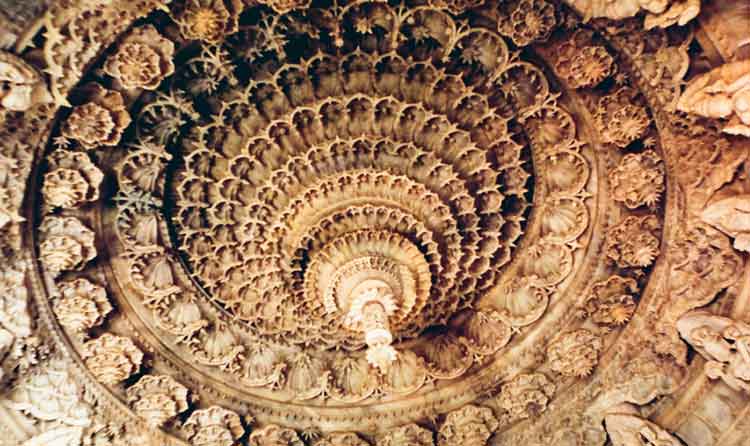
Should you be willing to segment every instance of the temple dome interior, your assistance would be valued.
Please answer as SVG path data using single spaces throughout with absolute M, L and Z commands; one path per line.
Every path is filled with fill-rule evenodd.
M 747 446 L 750 435 L 750 99 L 750 1 L 735 0 L 0 0 L 0 446 Z

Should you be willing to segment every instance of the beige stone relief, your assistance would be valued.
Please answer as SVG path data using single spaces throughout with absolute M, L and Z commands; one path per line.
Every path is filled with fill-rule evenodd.
M 38 49 L 0 54 L 0 123 L 13 141 L 0 151 L 0 249 L 16 262 L 1 265 L 7 284 L 0 303 L 0 358 L 9 393 L 3 405 L 26 420 L 15 434 L 24 445 L 155 444 L 298 446 L 557 444 L 680 445 L 680 425 L 668 416 L 697 360 L 688 361 L 686 343 L 706 358 L 705 375 L 744 394 L 750 378 L 742 321 L 700 309 L 718 298 L 729 313 L 745 260 L 733 250 L 746 251 L 744 166 L 746 145 L 744 61 L 735 61 L 683 82 L 695 54 L 687 24 L 701 12 L 700 1 L 561 2 L 543 0 L 338 3 L 271 1 L 250 5 L 237 0 L 187 0 L 164 5 L 149 1 L 54 5 L 43 19 Z M 27 184 L 34 153 L 40 162 Z

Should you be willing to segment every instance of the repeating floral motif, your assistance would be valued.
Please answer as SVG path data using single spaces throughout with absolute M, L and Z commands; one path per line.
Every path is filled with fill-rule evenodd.
M 659 240 L 658 233 L 660 229 L 658 220 L 653 214 L 641 217 L 633 216 L 627 217 L 617 225 L 609 230 L 607 234 L 606 252 L 609 259 L 621 267 L 647 267 L 653 263 L 659 253 Z
M 542 373 L 533 373 L 531 374 L 519 374 L 501 387 L 501 391 L 495 398 L 496 405 L 504 412 L 501 419 L 503 424 L 539 416 L 545 410 L 556 390 L 555 383 Z
M 85 149 L 92 149 L 102 146 L 114 146 L 118 144 L 126 127 L 130 124 L 131 118 L 126 108 L 121 94 L 117 91 L 105 89 L 98 84 L 89 84 L 88 100 L 82 104 L 73 108 L 70 114 L 61 127 L 61 134 L 66 138 L 76 141 Z
M 42 190 L 46 203 L 53 207 L 68 208 L 76 207 L 86 202 L 91 202 L 99 199 L 99 187 L 105 175 L 93 164 L 87 154 L 80 152 L 72 152 L 60 150 L 54 152 L 48 158 L 49 171 L 44 175 L 44 182 Z
M 663 161 L 654 151 L 650 150 L 641 153 L 625 155 L 617 167 L 610 172 L 609 177 L 615 200 L 624 203 L 629 209 L 634 209 L 644 205 L 651 207 L 657 204 L 665 188 L 665 175 Z
M 114 335 L 106 333 L 97 338 L 86 342 L 83 347 L 83 358 L 88 368 L 98 381 L 108 385 L 115 385 L 125 380 L 138 371 L 143 360 L 143 354 L 129 338 Z
M 610 327 L 622 325 L 628 322 L 635 312 L 637 304 L 634 297 L 638 290 L 638 285 L 635 279 L 614 275 L 607 279 L 594 284 L 583 308 L 584 317 L 588 317 L 597 324 Z
M 456 14 L 480 5 L 438 5 L 416 13 L 389 10 L 387 5 L 345 8 L 340 16 L 364 17 L 357 29 L 363 36 L 358 50 L 348 46 L 353 39 L 346 25 L 331 24 L 336 8 L 316 24 L 338 49 L 335 57 L 317 46 L 312 57 L 290 54 L 248 73 L 254 80 L 234 91 L 241 99 L 224 94 L 239 81 L 234 73 L 213 77 L 202 70 L 209 66 L 232 65 L 204 44 L 198 62 L 189 62 L 189 75 L 199 78 L 183 83 L 182 72 L 145 97 L 143 125 L 133 129 L 139 139 L 117 171 L 120 193 L 114 200 L 117 203 L 118 238 L 126 248 L 125 259 L 136 289 L 147 296 L 142 303 L 151 310 L 158 326 L 176 337 L 200 364 L 226 371 L 270 392 L 281 388 L 293 401 L 329 398 L 346 404 L 385 394 L 389 397 L 416 392 L 435 379 L 455 379 L 501 350 L 530 325 L 543 321 L 577 264 L 581 245 L 591 217 L 588 178 L 591 153 L 577 140 L 574 121 L 556 101 L 540 69 L 510 53 L 501 38 L 459 22 L 442 8 Z M 309 311 L 262 304 L 265 296 L 282 295 L 290 291 L 280 279 L 282 272 L 295 278 L 292 287 L 306 286 L 303 266 L 310 259 L 302 252 L 319 252 L 328 243 L 336 248 L 328 251 L 318 278 L 340 265 L 346 250 L 360 243 L 392 255 L 396 251 L 416 254 L 402 263 L 427 274 L 393 274 L 392 263 L 378 263 L 378 280 L 404 296 L 394 312 L 403 322 L 401 334 L 413 330 L 415 339 L 424 327 L 409 326 L 409 312 L 420 313 L 422 308 L 440 315 L 424 325 L 440 325 L 428 346 L 399 348 L 391 370 L 373 370 L 360 355 L 336 352 L 334 356 L 299 353 L 319 336 L 278 347 L 280 335 L 263 331 L 269 326 L 295 321 Z M 267 236 L 257 238 L 258 222 L 234 229 L 231 226 L 247 218 L 242 207 L 263 213 L 284 202 L 278 192 L 291 193 L 304 170 L 287 159 L 319 166 L 307 179 L 324 172 L 321 166 L 350 162 L 359 169 L 397 170 L 398 160 L 415 159 L 412 170 L 384 186 L 405 193 L 405 203 L 416 203 L 420 184 L 433 185 L 435 197 L 424 200 L 430 210 L 416 216 L 383 205 L 333 213 L 308 232 L 274 219 Z M 181 1 L 171 11 L 183 36 L 164 32 L 171 39 L 218 43 L 238 30 L 263 35 L 316 35 L 309 23 L 289 23 L 263 11 L 249 26 L 238 18 L 243 7 L 238 1 Z M 651 266 L 657 253 L 661 234 L 651 217 L 627 217 L 608 233 L 605 252 L 613 269 Z M 595 285 L 583 312 L 594 324 L 615 328 L 629 321 L 634 311 L 636 286 L 622 275 Z M 617 115 L 619 92 L 605 96 L 596 115 L 606 143 L 633 150 L 628 145 L 644 137 L 650 125 L 649 114 L 641 102 Z M 541 414 L 555 390 L 543 374 L 518 374 L 506 383 L 504 410 L 524 418 L 523 413 Z M 515 23 L 528 22 L 528 29 L 518 26 L 498 30 L 519 46 L 545 40 L 557 24 L 552 2 L 515 2 Z M 480 406 L 447 414 L 437 441 L 445 443 L 444 436 L 484 445 L 498 427 Z M 218 415 L 213 422 L 198 415 L 185 425 L 192 444 L 232 444 L 243 434 L 231 416 Z M 670 267 L 677 276 L 706 258 L 720 259 L 718 268 L 707 270 L 713 296 L 740 267 L 721 242 L 721 254 L 707 253 L 704 245 L 693 263 L 679 264 L 671 258 Z M 531 180 L 544 192 L 532 238 L 542 240 L 514 265 L 509 255 L 527 228 L 524 222 Z M 626 184 L 633 181 L 628 154 L 612 174 L 626 208 L 658 206 L 654 193 Z M 352 183 L 381 188 L 386 176 L 344 175 L 303 193 L 316 207 Z M 591 362 L 591 352 L 584 352 L 582 331 L 560 337 L 547 352 L 552 370 L 565 375 L 562 358 L 582 354 L 581 369 Z M 156 427 L 174 417 L 177 394 L 158 394 L 133 407 Z M 614 73 L 613 61 L 587 41 L 580 56 L 592 62 L 579 87 L 595 86 Z M 430 295 L 420 294 L 419 277 L 450 288 L 445 281 L 453 281 L 469 301 L 436 310 Z M 414 147 L 462 147 L 462 137 L 490 155 L 485 160 L 499 174 L 494 178 L 471 149 L 440 165 Z M 59 198 L 57 208 L 96 200 L 77 178 L 50 175 L 50 185 L 69 184 L 71 196 Z M 279 426 L 253 429 L 259 444 L 297 444 L 297 432 Z M 416 425 L 392 431 L 392 444 L 433 444 L 432 433 Z M 182 188 L 183 211 L 177 217 L 159 212 L 174 185 L 164 184 L 171 177 Z M 322 135 L 332 139 L 347 137 L 306 158 L 283 158 Z M 240 239 L 242 251 L 265 254 L 280 247 L 284 260 L 255 257 L 242 266 L 227 248 Z M 378 229 L 353 242 L 326 232 L 337 225 L 342 234 L 385 221 Z M 320 307 L 313 307 L 324 321 L 322 333 L 337 340 L 317 345 L 328 348 L 337 343 L 340 329 Z M 260 334 L 269 338 L 260 342 L 248 341 L 243 330 L 261 315 L 269 317 Z M 591 439 L 584 429 L 561 429 L 553 435 L 560 445 L 575 437 L 580 444 Z M 198 277 L 211 302 L 187 290 L 183 266 Z M 179 103 L 186 83 L 202 113 L 215 114 L 199 124 L 192 104 Z M 86 266 L 90 252 L 59 261 L 65 267 L 56 272 L 78 270 Z M 177 247 L 190 246 L 178 254 L 168 245 L 167 227 L 180 220 Z M 84 149 L 110 145 L 82 141 L 104 136 L 86 132 L 80 118 L 81 139 L 70 136 Z M 493 289 L 495 275 L 506 265 L 519 279 Z M 383 165 L 359 167 L 347 157 L 370 156 Z M 273 11 L 284 12 L 307 5 L 296 2 L 268 4 Z M 326 437 L 323 441 L 360 444 L 355 434 Z M 230 173 L 214 186 L 207 179 L 226 164 Z M 288 233 L 296 238 L 291 246 L 265 242 Z M 300 211 L 302 199 L 280 212 L 284 219 Z M 534 166 L 543 166 L 532 178 L 526 152 L 533 147 Z M 246 204 L 247 189 L 261 190 L 261 200 Z M 502 235 L 493 239 L 477 241 L 476 235 L 492 229 Z M 222 283 L 247 279 L 241 288 L 221 290 Z M 398 227 L 408 242 L 381 235 Z M 39 249 L 43 264 L 62 253 Z M 265 169 L 269 183 L 261 183 L 249 173 Z M 364 141 L 368 131 L 380 132 L 375 145 Z M 381 31 L 402 30 L 409 43 Z M 473 307 L 476 298 L 487 293 L 486 307 Z M 441 219 L 451 213 L 457 224 L 446 228 Z M 468 177 L 466 190 L 453 186 L 462 175 Z M 448 117 L 450 128 L 443 130 L 435 115 Z M 296 337 L 306 324 L 285 326 Z M 459 60 L 464 66 L 442 65 L 436 61 Z M 497 97 L 482 88 L 488 82 L 497 88 Z M 402 189 L 405 177 L 424 175 Z M 220 321 L 214 315 L 217 307 L 230 316 Z M 179 175 L 183 161 L 194 177 Z M 491 220 L 492 210 L 502 210 L 502 220 Z M 497 194 L 475 185 L 498 185 Z M 355 351 L 364 345 L 357 340 L 345 346 Z M 315 103 L 324 89 L 336 92 Z M 87 327 L 93 312 L 76 324 Z M 178 175 L 165 175 L 171 161 Z M 152 137 L 160 143 L 150 146 L 143 141 Z M 377 119 L 359 120 L 357 112 Z M 500 240 L 502 248 L 492 251 L 494 241 Z M 330 285 L 339 291 L 345 279 Z M 497 110 L 497 115 L 487 119 L 486 111 Z M 191 267 L 206 264 L 197 274 Z M 224 123 L 238 123 L 232 131 Z
M 626 87 L 624 87 L 600 99 L 594 117 L 603 138 L 604 142 L 613 144 L 620 148 L 624 148 L 644 135 L 651 122 L 650 118 L 645 107 L 640 104 L 635 91 Z
M 468 446 L 484 446 L 498 427 L 498 422 L 490 409 L 486 407 L 481 407 L 473 405 L 467 405 L 462 408 L 448 414 L 438 433 L 438 446 L 446 446 L 456 444 L 465 444 Z
M 579 378 L 588 376 L 594 369 L 598 363 L 599 359 L 599 351 L 602 345 L 602 340 L 596 335 L 586 329 L 581 329 L 561 335 L 550 344 L 547 350 L 547 354 L 550 367 L 556 372 L 566 376 L 577 377 Z
M 188 433 L 188 439 L 193 445 L 200 446 L 232 446 L 244 434 L 245 430 L 238 415 L 236 413 L 218 406 L 211 406 L 210 408 L 195 410 L 185 422 L 182 428 Z
M 120 44 L 116 53 L 110 56 L 103 66 L 105 72 L 119 81 L 125 89 L 142 88 L 152 90 L 157 88 L 162 79 L 174 73 L 174 65 L 172 60 L 174 53 L 174 43 L 160 35 L 158 31 L 150 25 L 134 29 Z
M 107 297 L 106 291 L 103 287 L 96 285 L 85 279 L 81 278 L 70 281 L 62 282 L 59 286 L 60 296 L 53 304 L 53 309 L 59 322 L 65 327 L 74 332 L 83 332 L 103 323 L 104 319 L 113 309 Z
M 614 59 L 603 45 L 591 45 L 589 33 L 583 30 L 576 30 L 559 48 L 554 68 L 557 74 L 567 82 L 572 88 L 595 87 L 614 73 L 615 67 Z
M 270 425 L 253 431 L 248 439 L 251 446 L 304 446 L 304 444 L 295 431 L 291 429 L 285 428 L 275 425 Z
M 151 427 L 160 427 L 188 409 L 188 389 L 169 376 L 160 376 L 146 375 L 126 390 L 128 402 L 139 415 L 146 420 Z
M 516 0 L 509 2 L 498 4 L 499 10 L 498 31 L 502 34 L 509 37 L 518 46 L 526 46 L 534 41 L 546 39 L 556 24 L 555 6 L 546 0 Z
M 42 264 L 55 276 L 65 271 L 80 270 L 90 261 L 96 257 L 96 249 L 94 243 L 94 233 L 76 218 L 68 217 L 50 216 L 43 221 L 39 229 L 43 237 L 39 247 L 39 254 Z

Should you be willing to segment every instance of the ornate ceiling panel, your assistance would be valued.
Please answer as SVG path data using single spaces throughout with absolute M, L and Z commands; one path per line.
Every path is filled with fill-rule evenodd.
M 10 8 L 0 40 L 0 224 L 0 445 L 398 446 L 573 445 L 742 445 L 747 437 L 750 383 L 750 321 L 746 259 L 750 244 L 750 190 L 746 164 L 750 142 L 750 9 L 718 2 L 607 0 L 397 1 L 85 0 L 53 2 L 44 14 Z

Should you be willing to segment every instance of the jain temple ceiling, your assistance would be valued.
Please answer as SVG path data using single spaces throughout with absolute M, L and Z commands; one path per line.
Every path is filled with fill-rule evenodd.
M 0 0 L 0 437 L 1 446 L 745 446 L 750 444 L 750 4 L 748 0 L 28 0 Z

